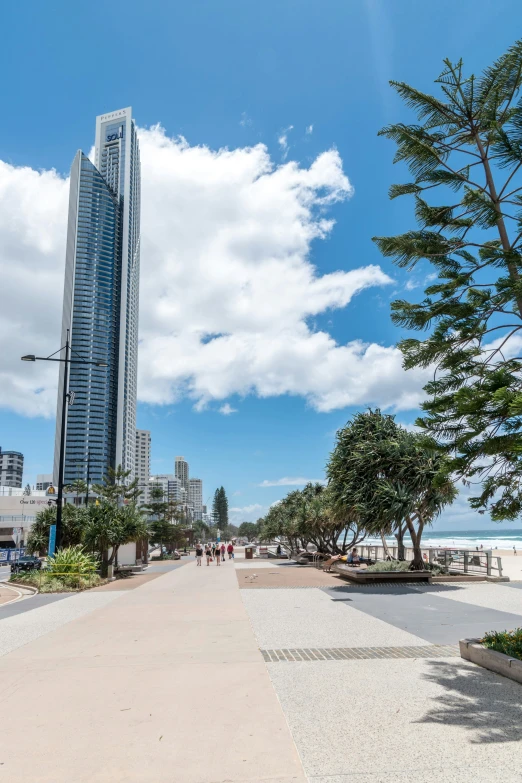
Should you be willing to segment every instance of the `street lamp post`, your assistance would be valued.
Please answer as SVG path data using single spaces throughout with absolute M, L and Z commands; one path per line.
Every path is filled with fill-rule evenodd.
M 105 362 L 84 360 L 83 358 L 75 359 L 70 357 L 71 349 L 69 339 L 69 330 L 67 330 L 65 346 L 62 346 L 59 350 L 47 357 L 38 357 L 34 355 L 26 355 L 20 358 L 23 361 L 53 361 L 65 363 L 64 371 L 62 399 L 60 443 L 58 484 L 56 526 L 56 551 L 60 547 L 62 536 L 62 517 L 64 474 L 65 444 L 65 436 L 67 413 L 67 404 L 70 398 L 70 392 L 68 392 L 68 387 L 69 365 L 73 363 L 92 365 L 99 367 L 107 367 L 109 363 Z M 65 358 L 54 358 L 57 353 L 61 353 L 65 349 Z

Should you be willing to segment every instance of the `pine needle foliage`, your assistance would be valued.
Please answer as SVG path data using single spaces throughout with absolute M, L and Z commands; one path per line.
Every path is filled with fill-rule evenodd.
M 430 333 L 425 339 L 404 338 L 400 344 L 406 368 L 433 367 L 433 380 L 424 388 L 430 398 L 422 406 L 425 413 L 417 422 L 452 458 L 451 468 L 465 481 L 475 483 L 481 488 L 470 504 L 482 513 L 489 507 L 493 520 L 513 519 L 522 512 L 522 177 L 522 39 L 479 75 L 465 75 L 463 63 L 444 60 L 444 70 L 436 81 L 438 95 L 426 94 L 402 82 L 390 82 L 408 108 L 416 114 L 418 123 L 389 125 L 379 133 L 397 144 L 395 161 L 407 165 L 413 181 L 390 187 L 390 198 L 413 195 L 418 228 L 397 236 L 374 238 L 383 255 L 411 271 L 421 260 L 428 260 L 437 275 L 418 304 L 399 299 L 392 304 L 392 320 L 405 329 Z

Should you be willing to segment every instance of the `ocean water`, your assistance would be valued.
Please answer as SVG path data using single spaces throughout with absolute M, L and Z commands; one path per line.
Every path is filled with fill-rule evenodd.
M 482 544 L 484 549 L 511 549 L 515 546 L 517 551 L 522 552 L 522 529 L 504 529 L 500 526 L 495 528 L 487 530 L 436 531 L 425 529 L 422 538 L 422 545 L 427 546 L 434 546 L 456 548 L 467 548 L 474 549 Z M 382 543 L 380 538 L 369 538 L 364 540 L 364 544 L 377 545 Z M 396 546 L 396 539 L 387 537 L 387 544 Z M 406 546 L 413 545 L 408 535 L 405 539 Z

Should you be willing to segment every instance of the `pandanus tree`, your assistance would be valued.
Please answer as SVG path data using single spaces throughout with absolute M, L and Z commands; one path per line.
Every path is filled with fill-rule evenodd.
M 397 123 L 384 128 L 380 133 L 398 146 L 394 162 L 406 164 L 412 176 L 411 182 L 390 187 L 390 198 L 413 195 L 418 228 L 396 236 L 374 238 L 384 256 L 392 258 L 397 265 L 411 270 L 424 260 L 432 266 L 431 281 L 421 302 L 395 301 L 392 305 L 392 319 L 400 327 L 430 333 L 421 339 L 408 336 L 399 344 L 406 368 L 434 367 L 434 379 L 424 388 L 429 399 L 422 405 L 425 415 L 416 422 L 452 456 L 451 468 L 458 476 L 481 485 L 479 493 L 470 503 L 482 513 L 489 506 L 493 519 L 514 519 L 522 510 L 522 175 L 522 41 L 518 41 L 480 75 L 465 75 L 463 63 L 444 60 L 444 70 L 436 81 L 437 95 L 427 94 L 403 82 L 390 83 L 417 118 L 416 124 Z
M 264 540 L 285 539 L 293 550 L 306 549 L 309 544 L 314 544 L 319 551 L 333 554 L 344 553 L 351 547 L 360 542 L 363 537 L 361 529 L 354 517 L 336 508 L 331 495 L 327 488 L 318 483 L 309 483 L 301 490 L 295 490 L 270 509 L 268 513 L 260 522 L 260 537 Z
M 118 553 L 121 546 L 127 543 L 145 538 L 148 534 L 148 528 L 142 512 L 134 503 L 119 507 L 113 502 L 106 500 L 100 502 L 89 506 L 86 516 L 86 523 L 83 534 L 83 540 L 87 548 L 99 555 L 101 566 L 101 576 L 107 576 L 108 566 L 118 564 Z
M 403 515 L 391 510 L 387 504 L 378 501 L 376 490 L 377 485 L 389 484 L 395 480 L 397 473 L 397 448 L 401 442 L 401 436 L 404 431 L 396 424 L 393 416 L 382 414 L 379 410 L 369 411 L 355 415 L 348 424 L 337 432 L 336 445 L 327 467 L 330 490 L 337 508 L 355 516 L 368 534 L 381 537 L 394 535 L 398 543 L 398 560 L 404 560 L 404 537 L 407 531 L 407 525 Z
M 35 520 L 30 530 L 27 542 L 27 548 L 30 553 L 38 552 L 42 555 L 47 554 L 49 541 L 50 526 L 56 524 L 56 506 L 52 506 L 37 513 Z M 78 507 L 70 503 L 64 505 L 62 516 L 62 547 L 66 548 L 80 544 L 83 538 L 83 533 L 87 520 L 87 516 L 85 508 Z
M 448 458 L 437 449 L 437 444 L 425 436 L 407 431 L 395 423 L 394 416 L 382 414 L 378 409 L 355 414 L 345 427 L 338 431 L 335 446 L 327 467 L 330 491 L 336 507 L 352 514 L 368 534 L 374 535 L 395 533 L 399 544 L 399 558 L 403 557 L 403 538 L 406 530 L 411 537 L 414 553 L 412 568 L 423 568 L 421 541 L 425 526 L 431 523 L 445 505 L 452 502 L 457 493 L 450 474 Z

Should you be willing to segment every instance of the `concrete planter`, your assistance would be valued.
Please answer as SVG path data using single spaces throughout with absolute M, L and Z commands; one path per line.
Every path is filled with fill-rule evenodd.
M 342 577 L 354 582 L 361 583 L 369 583 L 377 581 L 410 582 L 414 581 L 427 582 L 431 582 L 432 575 L 430 571 L 369 571 L 364 568 L 359 568 L 350 566 L 344 563 L 334 562 L 330 569 Z
M 461 657 L 483 667 L 522 684 L 522 661 L 496 651 L 488 649 L 482 645 L 478 639 L 464 639 L 459 642 Z

